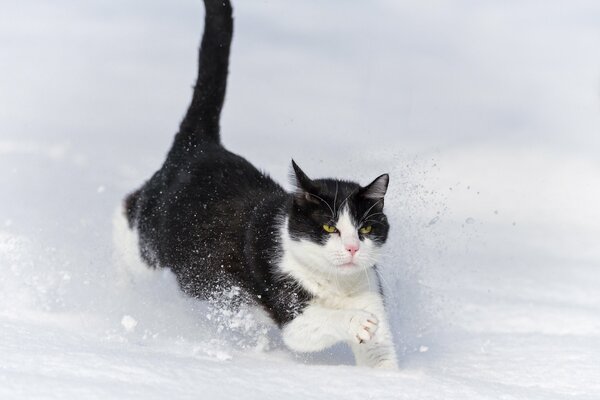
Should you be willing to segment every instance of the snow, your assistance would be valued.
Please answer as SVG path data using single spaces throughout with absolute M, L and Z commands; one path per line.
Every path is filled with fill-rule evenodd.
M 235 2 L 236 30 L 228 95 L 223 117 L 224 143 L 285 184 L 292 156 L 310 176 L 339 176 L 366 182 L 389 171 L 391 182 L 386 205 L 393 229 L 382 269 L 401 369 L 392 373 L 353 367 L 350 353 L 342 345 L 316 355 L 291 354 L 262 315 L 246 311 L 233 316 L 182 295 L 170 271 L 126 270 L 112 249 L 112 217 L 119 201 L 159 167 L 191 94 L 202 17 L 202 2 L 123 1 L 117 6 L 101 1 L 61 2 L 34 1 L 6 4 L 0 17 L 0 41 L 3 47 L 0 106 L 0 399 L 212 398 L 469 399 L 600 399 L 600 161 L 599 55 L 598 48 L 600 8 L 596 1 L 451 2 L 378 0 L 369 2 L 321 1 Z
M 133 332 L 138 323 L 137 322 L 134 318 L 129 315 L 125 315 L 121 320 L 121 324 L 124 328 L 126 332 Z

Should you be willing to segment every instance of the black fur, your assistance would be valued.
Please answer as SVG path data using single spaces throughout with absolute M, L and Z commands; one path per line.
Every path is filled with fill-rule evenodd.
M 142 257 L 151 266 L 172 268 L 182 288 L 189 295 L 205 299 L 212 298 L 232 287 L 240 287 L 248 299 L 263 306 L 280 326 L 293 319 L 312 296 L 296 282 L 277 273 L 277 266 L 281 257 L 280 231 L 284 220 L 288 216 L 290 236 L 295 239 L 307 238 L 321 244 L 327 238 L 321 226 L 335 218 L 343 202 L 348 205 L 357 222 L 369 208 L 380 213 L 369 222 L 373 227 L 372 237 L 381 242 L 387 239 L 388 225 L 382 210 L 384 200 L 371 196 L 374 191 L 369 186 L 362 188 L 356 183 L 329 179 L 311 180 L 293 163 L 298 189 L 290 195 L 267 175 L 259 171 L 243 158 L 228 151 L 220 143 L 219 120 L 225 94 L 229 54 L 233 23 L 230 2 L 221 0 L 205 0 L 206 13 L 204 33 L 200 51 L 198 76 L 192 101 L 164 164 L 141 188 L 128 196 L 125 202 L 126 212 L 130 227 L 138 230 Z M 387 188 L 387 175 L 383 179 Z

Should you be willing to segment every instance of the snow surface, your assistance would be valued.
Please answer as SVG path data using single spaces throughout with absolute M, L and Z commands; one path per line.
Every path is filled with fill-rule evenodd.
M 600 3 L 594 1 L 454 1 L 237 1 L 230 85 L 223 120 L 224 143 L 284 183 L 292 156 L 309 175 L 353 178 L 365 183 L 384 171 L 392 174 L 387 208 L 393 227 L 383 270 L 401 371 L 385 372 L 353 367 L 351 354 L 342 345 L 317 355 L 290 354 L 282 345 L 277 332 L 252 313 L 229 316 L 180 294 L 170 272 L 138 271 L 131 280 L 112 251 L 111 218 L 120 199 L 158 169 L 190 97 L 203 12 L 201 1 L 36 1 L 4 3 L 0 19 L 0 67 L 0 399 L 96 399 L 279 398 L 402 399 L 600 399 L 600 113 Z

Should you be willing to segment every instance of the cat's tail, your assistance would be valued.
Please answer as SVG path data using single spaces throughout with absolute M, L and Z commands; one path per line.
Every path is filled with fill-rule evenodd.
M 198 75 L 191 103 L 176 135 L 172 150 L 183 151 L 189 157 L 202 150 L 204 143 L 220 143 L 220 130 L 219 121 L 226 90 L 230 47 L 233 31 L 232 7 L 229 0 L 204 0 L 205 8 L 205 25 L 199 55 Z

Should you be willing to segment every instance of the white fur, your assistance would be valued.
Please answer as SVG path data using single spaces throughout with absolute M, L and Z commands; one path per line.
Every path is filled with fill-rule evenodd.
M 136 229 L 131 229 L 126 217 L 124 208 L 121 206 L 115 210 L 113 217 L 113 239 L 114 249 L 113 258 L 117 273 L 116 277 L 118 283 L 122 285 L 130 283 L 137 278 L 147 278 L 153 276 L 152 270 L 143 262 L 140 254 L 138 233 Z
M 286 220 L 280 233 L 282 238 L 283 254 L 279 272 L 292 277 L 314 296 L 310 303 L 303 312 L 283 328 L 283 339 L 287 346 L 296 351 L 304 352 L 321 350 L 341 341 L 350 343 L 358 365 L 378 367 L 397 368 L 396 356 L 382 298 L 378 291 L 377 276 L 372 268 L 377 260 L 378 248 L 373 241 L 367 238 L 360 242 L 357 231 L 360 227 L 355 226 L 350 217 L 347 208 L 341 212 L 336 227 L 340 234 L 331 234 L 325 245 L 320 245 L 308 240 L 293 240 L 289 234 Z M 353 257 L 345 246 L 349 244 L 356 245 L 360 246 Z

